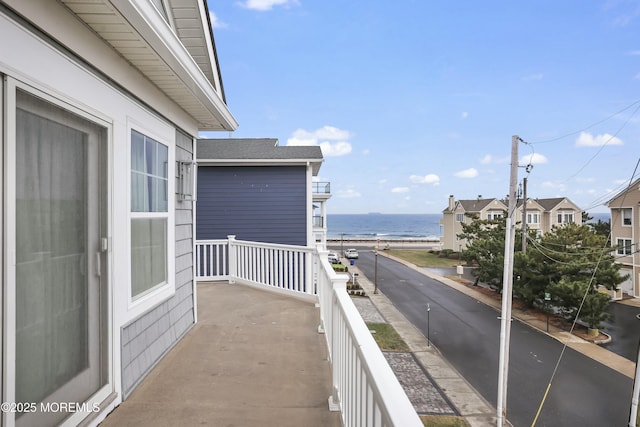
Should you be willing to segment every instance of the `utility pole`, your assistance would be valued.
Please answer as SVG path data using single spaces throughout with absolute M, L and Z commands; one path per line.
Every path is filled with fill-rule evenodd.
M 523 204 L 522 227 L 522 252 L 526 254 L 527 244 L 527 177 L 523 177 Z
M 507 392 L 510 340 L 513 274 L 513 264 L 515 232 L 515 214 L 517 199 L 518 151 L 518 144 L 521 139 L 516 135 L 512 136 L 510 179 L 508 198 L 508 209 L 506 221 L 502 299 L 501 322 L 500 345 L 499 371 L 497 405 L 497 426 L 502 427 L 505 425 L 507 408 Z

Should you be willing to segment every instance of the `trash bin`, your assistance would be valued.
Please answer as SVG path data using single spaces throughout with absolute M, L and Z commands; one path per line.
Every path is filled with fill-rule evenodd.
M 350 264 L 351 266 L 355 265 L 355 259 L 350 259 L 349 262 L 350 260 Z

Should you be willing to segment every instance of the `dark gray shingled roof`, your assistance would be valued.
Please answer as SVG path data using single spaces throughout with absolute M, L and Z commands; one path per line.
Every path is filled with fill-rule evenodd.
M 316 175 L 323 160 L 322 152 L 320 146 L 278 146 L 278 139 L 268 138 L 245 139 L 235 138 L 227 139 L 197 139 L 197 159 L 213 161 L 223 163 L 227 160 L 240 162 L 245 161 L 249 164 L 260 162 L 277 164 L 280 159 L 283 164 L 298 161 L 302 163 L 312 162 L 314 175 Z
M 490 199 L 484 199 L 462 200 L 458 201 L 462 206 L 466 212 L 479 212 L 495 200 L 495 197 Z

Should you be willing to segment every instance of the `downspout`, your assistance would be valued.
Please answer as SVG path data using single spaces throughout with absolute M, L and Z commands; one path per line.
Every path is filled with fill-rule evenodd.
M 197 301 L 196 262 L 197 264 L 196 253 L 196 213 L 197 191 L 197 176 L 198 172 L 197 155 L 197 139 L 192 137 L 192 160 L 194 164 L 193 169 L 192 183 L 193 187 L 192 204 L 192 292 L 193 302 L 194 324 L 196 324 L 198 320 Z

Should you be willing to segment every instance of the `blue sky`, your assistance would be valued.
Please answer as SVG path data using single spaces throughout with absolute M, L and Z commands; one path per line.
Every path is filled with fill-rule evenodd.
M 205 134 L 212 137 L 277 138 L 281 145 L 320 144 L 325 158 L 318 179 L 331 182 L 332 197 L 328 203 L 328 213 L 441 213 L 451 193 L 457 199 L 504 197 L 508 192 L 512 134 L 526 141 L 518 145 L 520 163 L 534 165 L 528 176 L 527 196 L 541 198 L 566 196 L 588 212 L 606 212 L 605 202 L 633 179 L 640 153 L 640 2 L 628 0 L 444 1 L 263 0 L 209 1 L 215 40 L 228 106 L 240 125 L 232 134 Z M 519 168 L 519 182 L 525 175 L 525 168 Z

